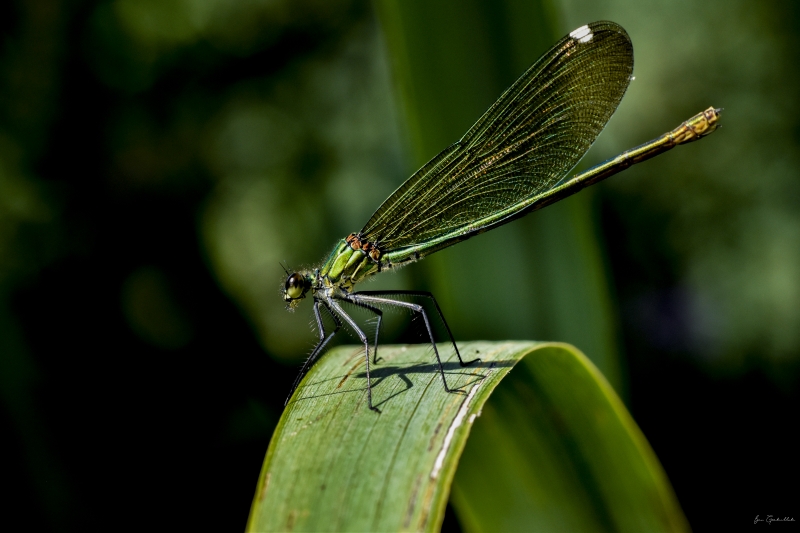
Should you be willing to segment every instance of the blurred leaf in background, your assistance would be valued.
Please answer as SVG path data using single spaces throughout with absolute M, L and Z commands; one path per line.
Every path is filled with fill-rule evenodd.
M 279 291 L 284 277 L 279 262 L 285 262 L 292 268 L 315 265 L 335 242 L 361 225 L 402 177 L 396 116 L 392 114 L 385 56 L 377 27 L 364 23 L 352 29 L 341 49 L 292 68 L 272 83 L 254 82 L 233 88 L 209 129 L 207 161 L 217 181 L 203 213 L 202 233 L 212 266 L 224 289 L 245 309 L 269 355 L 294 362 L 306 354 L 314 338 L 307 319 L 287 313 Z
M 797 126 L 798 102 L 793 89 L 798 83 L 798 70 L 787 66 L 797 62 L 797 51 L 787 44 L 794 40 L 798 9 L 794 2 L 769 2 L 756 5 L 748 2 L 694 3 L 675 9 L 612 0 L 600 10 L 595 3 L 570 0 L 564 3 L 564 12 L 571 25 L 595 16 L 611 16 L 629 30 L 636 48 L 636 80 L 598 148 L 612 152 L 611 142 L 627 144 L 648 135 L 653 123 L 663 123 L 711 103 L 726 108 L 724 138 L 713 148 L 699 144 L 684 152 L 630 172 L 628 179 L 612 180 L 602 186 L 614 218 L 629 231 L 611 245 L 622 248 L 635 262 L 621 267 L 618 277 L 626 276 L 620 292 L 624 311 L 631 326 L 667 352 L 691 354 L 693 361 L 716 374 L 742 373 L 755 364 L 780 381 L 784 370 L 799 365 L 800 361 L 800 250 L 800 191 Z
M 798 492 L 785 484 L 799 473 L 790 421 L 797 418 L 800 353 L 800 201 L 796 30 L 800 16 L 794 1 L 592 2 L 581 0 L 477 2 L 251 1 L 15 1 L 0 3 L 0 421 L 7 450 L 2 462 L 3 529 L 72 530 L 198 527 L 229 530 L 243 527 L 263 455 L 298 365 L 314 342 L 309 305 L 287 314 L 279 297 L 283 261 L 293 268 L 317 264 L 337 240 L 360 228 L 374 210 L 418 165 L 458 138 L 519 74 L 560 36 L 591 20 L 612 19 L 627 29 L 635 46 L 637 75 L 619 109 L 583 164 L 593 164 L 655 136 L 710 104 L 726 108 L 722 130 L 709 139 L 658 158 L 549 209 L 447 250 L 395 274 L 382 274 L 368 287 L 434 290 L 458 339 L 549 339 L 573 342 L 594 360 L 624 398 L 665 468 L 688 519 L 696 529 L 751 522 L 755 514 L 791 514 Z M 406 340 L 407 315 L 387 324 L 385 341 Z M 496 279 L 514 278 L 513 294 L 496 294 Z

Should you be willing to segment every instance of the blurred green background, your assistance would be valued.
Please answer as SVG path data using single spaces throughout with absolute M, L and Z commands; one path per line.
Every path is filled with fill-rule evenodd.
M 626 402 L 664 465 L 689 520 L 696 530 L 751 524 L 755 515 L 797 515 L 797 422 L 800 382 L 800 113 L 797 35 L 800 7 L 793 1 L 646 2 L 627 0 L 387 2 L 300 0 L 5 1 L 0 6 L 0 413 L 3 440 L 0 527 L 19 524 L 30 530 L 243 528 L 264 453 L 295 373 L 315 341 L 309 304 L 287 314 L 280 297 L 283 260 L 292 268 L 315 265 L 337 240 L 361 228 L 372 212 L 414 169 L 459 137 L 515 78 L 558 38 L 590 20 L 611 19 L 626 28 L 635 44 L 635 78 L 616 115 L 581 165 L 585 168 L 662 133 L 710 105 L 725 108 L 722 129 L 709 138 L 643 164 L 553 207 L 442 252 L 396 273 L 382 275 L 365 288 L 431 289 L 437 296 L 457 339 L 531 339 L 571 341 L 595 361 Z M 409 341 L 408 316 L 401 314 L 388 322 L 385 341 Z M 457 516 L 450 513 L 444 528 L 458 530 Z

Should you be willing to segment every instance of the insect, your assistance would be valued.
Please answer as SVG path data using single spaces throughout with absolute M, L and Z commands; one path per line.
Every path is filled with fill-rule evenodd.
M 373 410 L 370 376 L 370 339 L 340 305 L 345 301 L 372 312 L 377 318 L 372 362 L 377 364 L 377 350 L 383 306 L 406 308 L 422 317 L 432 345 L 445 390 L 449 390 L 427 311 L 420 304 L 394 299 L 402 295 L 429 299 L 441 319 L 462 367 L 478 361 L 464 361 L 438 304 L 431 293 L 420 291 L 354 291 L 355 284 L 375 274 L 417 261 L 432 253 L 499 226 L 558 201 L 631 166 L 684 143 L 695 141 L 716 130 L 722 109 L 708 108 L 665 134 L 572 177 L 567 176 L 596 139 L 616 109 L 633 77 L 633 47 L 625 29 L 612 22 L 603 21 L 584 25 L 565 36 L 523 73 L 457 142 L 443 150 L 409 178 L 376 210 L 363 229 L 338 242 L 321 267 L 287 274 L 282 296 L 291 310 L 310 293 L 320 338 L 294 383 L 286 404 L 306 373 L 344 323 L 356 333 L 365 349 L 368 405 Z M 325 308 L 335 323 L 334 331 L 326 332 L 320 310 Z

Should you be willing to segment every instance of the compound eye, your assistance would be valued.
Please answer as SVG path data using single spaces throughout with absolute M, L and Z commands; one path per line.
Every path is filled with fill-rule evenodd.
M 305 279 L 298 273 L 294 273 L 288 277 L 285 286 L 285 292 L 288 297 L 294 299 L 302 297 L 305 290 Z

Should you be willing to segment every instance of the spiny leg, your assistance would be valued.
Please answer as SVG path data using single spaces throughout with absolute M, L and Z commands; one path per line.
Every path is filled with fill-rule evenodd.
M 313 306 L 315 316 L 318 328 L 320 339 L 312 352 L 306 360 L 299 374 L 295 380 L 288 396 L 285 402 L 284 406 L 286 406 L 302 379 L 328 343 L 341 327 L 341 323 L 339 319 L 330 309 L 326 308 L 333 319 L 335 323 L 335 328 L 326 338 L 324 325 L 319 310 L 320 302 L 315 300 Z
M 367 302 L 379 304 L 392 305 L 399 307 L 405 307 L 421 314 L 423 318 L 437 361 L 441 377 L 442 377 L 444 388 L 448 393 L 452 390 L 449 388 L 444 374 L 442 362 L 437 348 L 428 316 L 424 309 L 421 305 L 400 301 L 387 299 L 369 295 L 360 292 L 349 295 L 348 300 L 357 303 L 365 303 Z
M 365 348 L 366 374 L 368 386 L 368 404 L 370 409 L 379 412 L 381 411 L 372 405 L 371 385 L 370 372 L 369 343 L 367 337 L 354 321 L 335 300 L 329 300 L 330 309 L 337 314 L 350 325 L 359 337 Z
M 482 361 L 478 358 L 464 363 L 457 346 L 454 337 L 436 300 L 432 293 L 425 291 L 410 291 L 396 290 L 394 291 L 359 291 L 353 295 L 376 296 L 414 296 L 430 298 L 432 301 L 452 343 L 460 364 L 463 367 Z
M 379 309 L 375 307 L 363 303 L 349 302 L 366 309 L 374 313 L 377 317 L 377 323 L 375 333 L 375 337 L 373 355 L 373 364 L 377 364 L 377 356 L 379 335 L 382 321 L 382 316 L 383 312 Z

